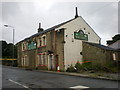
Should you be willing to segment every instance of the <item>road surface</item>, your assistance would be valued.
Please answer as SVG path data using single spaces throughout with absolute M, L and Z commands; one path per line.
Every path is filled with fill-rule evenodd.
M 9 67 L 3 66 L 2 69 L 2 88 L 24 88 L 28 89 L 37 88 L 74 88 L 72 89 L 80 88 L 84 89 L 89 88 L 118 88 L 118 81 L 105 80 L 89 78 L 73 76 L 65 75 L 58 74 L 45 72 L 35 71 L 31 71 L 18 68 Z

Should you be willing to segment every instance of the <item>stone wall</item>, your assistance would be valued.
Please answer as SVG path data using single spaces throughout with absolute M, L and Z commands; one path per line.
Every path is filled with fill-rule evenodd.
M 103 65 L 106 64 L 111 61 L 115 61 L 113 59 L 113 53 L 115 53 L 117 61 L 118 60 L 119 60 L 118 56 L 118 52 L 117 51 L 107 50 L 94 46 L 91 45 L 85 42 L 84 41 L 82 46 L 83 46 L 82 56 L 83 54 L 83 60 L 87 60 L 92 62 L 92 64 L 99 64 Z

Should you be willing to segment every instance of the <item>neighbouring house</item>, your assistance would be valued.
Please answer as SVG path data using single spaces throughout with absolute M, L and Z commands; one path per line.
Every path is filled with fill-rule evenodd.
M 120 50 L 120 40 L 117 41 L 107 46 L 118 50 Z
M 83 57 L 83 61 L 86 60 L 84 61 L 88 61 L 92 62 L 93 65 L 97 64 L 95 65 L 101 64 L 99 65 L 104 65 L 111 61 L 111 62 L 114 61 L 119 61 L 120 59 L 119 55 L 120 57 L 120 51 L 114 49 L 107 46 L 106 46 L 99 44 L 88 42 L 83 42 L 82 47 L 83 45 L 83 49 L 82 53 Z
M 81 16 L 78 16 L 77 9 L 76 7 L 76 11 L 75 18 L 72 19 L 57 25 L 45 30 L 42 29 L 40 24 L 38 29 L 38 33 L 35 34 L 17 43 L 18 49 L 18 65 L 19 67 L 30 68 L 34 68 L 32 69 L 38 68 L 47 67 L 48 70 L 56 70 L 59 65 L 60 69 L 61 70 L 66 70 L 71 64 L 73 65 L 78 61 L 82 62 L 83 56 L 81 53 L 83 49 L 83 46 L 82 41 L 85 41 L 100 44 L 101 40 L 101 39 L 95 32 Z

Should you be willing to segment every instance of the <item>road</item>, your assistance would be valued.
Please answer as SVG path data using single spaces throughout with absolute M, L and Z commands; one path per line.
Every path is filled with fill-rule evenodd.
M 117 81 L 105 80 L 89 78 L 73 76 L 65 75 L 58 74 L 45 72 L 35 71 L 31 71 L 18 68 L 9 67 L 3 66 L 2 69 L 2 87 L 5 88 L 24 88 L 28 89 L 37 88 L 118 88 L 118 83 Z

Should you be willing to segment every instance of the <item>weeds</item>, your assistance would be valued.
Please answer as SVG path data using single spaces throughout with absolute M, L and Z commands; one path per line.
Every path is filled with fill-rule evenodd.
M 71 65 L 66 71 L 69 72 L 79 72 L 86 71 L 99 72 L 113 73 L 115 73 L 119 72 L 118 69 L 119 71 L 118 66 L 116 62 L 109 62 L 105 64 L 101 65 L 102 64 L 94 64 L 94 65 L 90 62 L 84 63 L 82 64 L 78 62 L 74 65 L 76 66 Z M 76 69 L 75 70 L 75 68 L 76 68 Z

